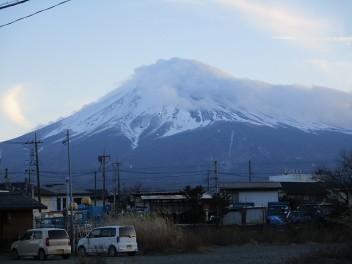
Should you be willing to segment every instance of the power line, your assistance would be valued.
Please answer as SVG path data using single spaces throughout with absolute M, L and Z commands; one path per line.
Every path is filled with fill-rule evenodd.
M 28 0 L 15 0 L 17 1 L 7 2 L 6 2 L 2 4 L 0 4 L 0 9 L 2 9 L 14 6 L 20 4 L 24 3 L 25 2 L 30 1 Z
M 61 2 L 57 4 L 44 9 L 38 11 L 29 15 L 22 17 L 11 22 L 1 25 L 0 24 L 0 28 L 6 26 L 7 26 L 14 23 L 19 21 L 30 17 L 40 13 L 56 7 L 63 4 L 68 2 L 72 0 L 67 0 L 62 2 Z

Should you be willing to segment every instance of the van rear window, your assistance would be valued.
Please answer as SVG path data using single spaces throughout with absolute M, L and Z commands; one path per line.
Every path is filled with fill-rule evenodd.
M 132 227 L 121 227 L 119 231 L 120 238 L 121 237 L 135 237 L 136 235 L 135 229 Z
M 49 230 L 48 232 L 50 240 L 51 239 L 63 239 L 68 238 L 68 235 L 66 231 L 64 230 Z

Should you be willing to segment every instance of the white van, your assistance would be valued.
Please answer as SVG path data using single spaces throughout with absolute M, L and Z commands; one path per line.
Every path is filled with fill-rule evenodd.
M 66 259 L 70 257 L 71 251 L 71 242 L 68 234 L 65 229 L 53 228 L 39 228 L 37 229 L 30 229 L 26 231 L 24 235 L 20 237 L 18 241 L 13 242 L 11 246 L 11 257 L 15 260 L 21 257 L 26 257 L 30 256 L 35 257 L 41 260 L 45 260 L 48 255 L 59 255 Z
M 82 238 L 78 241 L 77 247 L 77 251 L 79 256 L 84 256 L 87 254 L 106 253 L 110 256 L 115 256 L 116 254 L 121 252 L 128 253 L 128 255 L 132 256 L 136 255 L 138 249 L 135 230 L 133 226 L 104 226 L 102 227 L 98 227 L 92 230 L 86 237 Z

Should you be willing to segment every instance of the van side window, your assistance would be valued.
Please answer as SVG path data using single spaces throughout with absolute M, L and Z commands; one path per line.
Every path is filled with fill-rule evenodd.
M 115 228 L 105 228 L 101 230 L 101 232 L 100 236 L 103 237 L 114 237 L 116 232 Z
M 135 229 L 132 227 L 121 227 L 119 230 L 120 237 L 135 237 L 136 235 Z
M 93 230 L 90 234 L 89 237 L 92 238 L 100 237 L 100 235 L 101 229 L 97 229 Z
M 41 239 L 42 237 L 42 232 L 40 231 L 35 231 L 33 234 L 33 239 Z
M 33 232 L 31 231 L 29 232 L 27 232 L 23 235 L 22 240 L 30 240 L 32 237 Z

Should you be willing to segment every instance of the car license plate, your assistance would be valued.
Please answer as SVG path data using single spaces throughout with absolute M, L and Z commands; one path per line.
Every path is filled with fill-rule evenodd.
M 127 245 L 127 249 L 132 249 L 132 245 Z
M 56 252 L 56 254 L 64 254 L 64 249 L 57 249 Z

